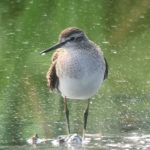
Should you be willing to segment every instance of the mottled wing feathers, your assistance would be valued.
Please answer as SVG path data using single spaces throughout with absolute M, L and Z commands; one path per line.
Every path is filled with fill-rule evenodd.
M 57 60 L 60 50 L 58 50 L 53 54 L 52 59 L 52 64 L 51 64 L 49 69 L 47 73 L 47 77 L 48 85 L 51 91 L 52 90 L 57 89 L 58 90 L 59 79 L 56 73 L 56 66 Z
M 58 82 L 58 78 L 56 74 L 56 66 L 55 68 L 56 64 L 57 63 L 53 63 L 50 67 L 50 68 L 47 73 L 47 77 L 48 85 L 50 89 L 50 90 L 54 90 L 56 88 L 58 87 L 56 87 Z
M 104 80 L 107 79 L 108 75 L 108 64 L 106 58 L 104 56 L 105 63 L 105 67 L 106 67 L 104 76 Z

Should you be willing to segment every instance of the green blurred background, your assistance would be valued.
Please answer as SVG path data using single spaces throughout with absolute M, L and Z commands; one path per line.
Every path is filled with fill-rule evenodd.
M 61 134 L 66 134 L 66 125 L 63 112 L 63 101 L 61 97 L 55 93 L 50 93 L 47 86 L 47 82 L 45 77 L 50 63 L 50 58 L 52 53 L 44 56 L 40 56 L 39 52 L 57 42 L 59 33 L 65 28 L 71 26 L 75 26 L 80 28 L 85 31 L 89 38 L 99 45 L 102 49 L 109 65 L 109 78 L 104 83 L 101 89 L 96 96 L 92 98 L 93 100 L 90 106 L 90 113 L 88 122 L 87 133 L 100 133 L 104 135 L 110 134 L 114 134 L 118 135 L 125 132 L 149 132 L 150 128 L 150 37 L 150 0 L 58 0 L 1 0 L 0 3 L 0 144 L 19 144 L 24 143 L 26 139 L 36 132 L 42 137 L 49 138 L 56 137 Z M 69 101 L 71 128 L 72 133 L 76 132 L 81 134 L 83 127 L 83 112 L 87 102 L 73 102 Z

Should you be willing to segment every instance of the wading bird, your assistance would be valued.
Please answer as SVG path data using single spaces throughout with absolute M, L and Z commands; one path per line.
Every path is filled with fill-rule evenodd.
M 90 40 L 89 39 L 84 32 L 79 29 L 75 27 L 71 27 L 66 29 L 60 33 L 59 40 L 58 44 L 55 45 L 41 52 L 41 54 L 46 53 L 52 50 L 56 50 L 52 58 L 52 62 L 48 71 L 47 75 L 48 85 L 51 91 L 52 90 L 56 90 L 61 94 L 64 99 L 64 109 L 67 122 L 68 132 L 70 135 L 69 116 L 69 111 L 67 105 L 67 99 L 80 100 L 87 100 L 88 102 L 87 107 L 84 113 L 84 122 L 83 137 L 87 126 L 87 122 L 90 100 L 90 98 L 95 95 L 98 90 L 102 84 L 103 81 L 107 78 L 108 74 L 108 67 L 107 62 L 100 48 L 95 43 Z

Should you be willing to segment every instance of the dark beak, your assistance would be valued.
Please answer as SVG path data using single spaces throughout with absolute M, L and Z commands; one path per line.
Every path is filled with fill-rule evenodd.
M 42 54 L 43 54 L 51 51 L 57 49 L 61 47 L 67 42 L 69 41 L 65 41 L 60 43 L 59 43 L 47 49 L 42 51 L 42 52 L 39 53 Z

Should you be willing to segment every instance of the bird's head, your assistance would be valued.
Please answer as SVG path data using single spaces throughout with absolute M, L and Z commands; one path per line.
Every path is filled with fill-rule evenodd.
M 86 34 L 85 36 L 84 32 L 79 29 L 75 27 L 70 27 L 72 28 L 68 28 L 61 32 L 59 36 L 59 42 L 55 45 L 54 45 L 51 47 L 41 52 L 41 54 L 49 52 L 49 51 L 57 49 L 62 47 L 68 44 L 79 44 L 79 42 L 84 41 L 87 39 Z

